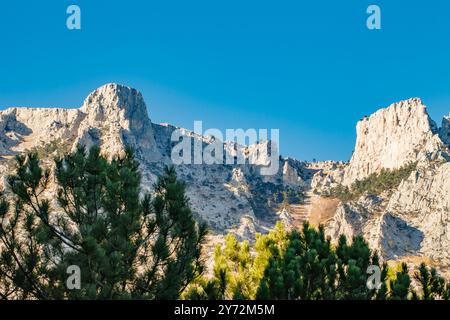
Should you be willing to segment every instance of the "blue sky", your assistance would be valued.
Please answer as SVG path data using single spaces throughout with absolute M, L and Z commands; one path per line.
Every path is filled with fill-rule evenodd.
M 60 0 L 56 1 L 7 1 L 0 6 L 0 108 L 12 106 L 46 106 L 79 107 L 88 93 L 104 83 L 117 82 L 134 87 L 144 94 L 152 122 L 167 122 L 192 129 L 194 120 L 203 120 L 204 128 L 280 128 L 281 153 L 301 159 L 324 159 L 349 160 L 354 144 L 356 123 L 360 118 L 396 101 L 417 96 L 422 98 L 434 120 L 440 124 L 442 116 L 450 112 L 450 1 L 349 0 L 341 1 L 245 1 L 241 0 L 141 1 Z M 379 5 L 382 13 L 382 29 L 374 31 L 366 29 L 366 9 L 370 3 Z M 66 8 L 71 4 L 80 5 L 82 17 L 82 29 L 71 31 L 66 28 Z

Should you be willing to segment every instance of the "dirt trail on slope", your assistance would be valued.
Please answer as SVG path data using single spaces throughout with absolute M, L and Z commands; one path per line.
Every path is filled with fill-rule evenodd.
M 296 228 L 301 229 L 305 221 L 308 221 L 312 226 L 316 227 L 320 224 L 323 224 L 333 217 L 336 211 L 339 201 L 338 199 L 326 198 L 316 195 L 311 191 L 306 191 L 304 200 L 302 204 L 294 205 L 290 205 L 288 211 L 293 220 L 293 223 Z

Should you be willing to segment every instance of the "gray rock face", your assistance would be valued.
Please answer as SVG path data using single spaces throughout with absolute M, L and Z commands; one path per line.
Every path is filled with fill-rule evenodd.
M 448 146 L 450 146 L 450 115 L 443 117 L 442 123 L 442 127 L 440 129 L 439 134 L 442 141 Z
M 73 139 L 76 136 L 78 127 L 84 116 L 79 110 L 75 110 L 54 108 L 44 108 L 40 109 L 30 108 L 10 108 L 0 112 L 0 149 L 2 153 L 11 155 L 33 147 L 39 144 L 58 139 L 67 140 Z
M 108 154 L 118 154 L 124 151 L 124 146 L 129 145 L 139 146 L 140 156 L 149 161 L 157 161 L 160 157 L 155 142 L 152 125 L 147 113 L 147 107 L 140 92 L 134 89 L 116 84 L 107 84 L 92 92 L 86 99 L 80 110 L 86 115 L 78 131 L 78 143 L 82 143 L 89 146 L 94 143 L 100 144 Z M 102 131 L 100 136 L 97 131 Z
M 79 143 L 89 146 L 95 143 L 101 145 L 106 154 L 119 154 L 127 144 L 138 146 L 142 156 L 149 160 L 155 160 L 159 158 L 154 139 L 151 122 L 147 114 L 147 109 L 141 94 L 134 89 L 116 84 L 108 84 L 101 87 L 90 94 L 80 109 L 42 108 L 11 108 L 0 112 L 0 133 L 1 149 L 5 154 L 19 152 L 46 144 L 51 141 L 59 139 L 65 143 L 75 146 Z
M 337 241 L 338 237 L 343 234 L 350 240 L 355 236 L 360 235 L 364 235 L 369 244 L 373 248 L 379 248 L 381 224 L 383 219 L 384 205 L 382 198 L 375 196 L 364 196 L 357 201 L 350 203 L 341 203 L 338 207 L 334 216 L 326 227 L 326 233 L 331 236 L 334 241 Z
M 410 177 L 402 182 L 398 188 L 392 195 L 372 196 L 365 196 L 355 201 L 339 206 L 333 219 L 327 227 L 327 233 L 336 238 L 338 234 L 344 234 L 350 239 L 356 235 L 363 235 L 369 243 L 371 247 L 378 250 L 384 259 L 397 259 L 408 256 L 425 256 L 446 265 L 450 262 L 450 163 L 447 162 L 436 167 L 420 168 L 411 173 Z
M 317 172 L 312 179 L 311 184 L 311 189 L 317 193 L 321 193 L 337 186 L 343 182 L 346 165 L 344 162 L 331 161 L 312 163 L 308 166 L 312 169 L 316 169 Z
M 190 199 L 191 206 L 200 218 L 208 222 L 213 231 L 222 234 L 228 232 L 233 232 L 244 239 L 253 239 L 256 232 L 267 232 L 280 220 L 287 221 L 286 215 L 280 215 L 278 206 L 274 201 L 274 193 L 289 190 L 298 190 L 308 185 L 313 173 L 308 170 L 306 163 L 290 159 L 281 159 L 278 172 L 271 176 L 262 175 L 260 170 L 265 161 L 255 164 L 217 164 L 209 165 L 181 164 L 176 166 L 178 175 L 187 183 L 187 193 Z M 162 160 L 145 167 L 154 177 L 162 172 L 162 164 L 171 164 L 171 138 L 173 130 L 182 130 L 183 136 L 191 138 L 193 145 L 197 141 L 206 146 L 215 142 L 210 137 L 200 136 L 188 130 L 165 124 L 161 125 L 153 124 L 157 148 L 162 156 Z M 246 148 L 246 158 L 251 158 L 253 150 L 261 150 L 261 145 L 265 147 L 266 141 L 259 145 Z M 224 149 L 233 155 L 236 148 L 225 142 Z
M 395 169 L 400 167 L 410 162 L 414 162 L 430 153 L 436 152 L 442 148 L 442 142 L 439 138 L 436 124 L 430 118 L 426 110 L 426 106 L 422 104 L 421 99 L 414 98 L 393 104 L 387 108 L 379 110 L 369 117 L 366 117 L 359 121 L 356 128 L 357 134 L 355 149 L 349 164 L 345 171 L 343 183 L 347 186 L 357 179 L 361 179 L 384 168 Z
M 283 182 L 290 185 L 295 186 L 300 186 L 305 185 L 296 169 L 288 162 L 290 161 L 285 161 L 283 167 L 283 173 L 282 171 L 283 177 Z
M 335 238 L 339 234 L 345 234 L 349 239 L 356 235 L 363 235 L 373 249 L 377 249 L 384 259 L 400 259 L 404 257 L 420 256 L 430 258 L 442 265 L 448 264 L 450 260 L 450 166 L 445 139 L 449 124 L 445 118 L 442 127 L 439 131 L 426 112 L 425 107 L 419 99 L 409 99 L 378 111 L 373 115 L 360 121 L 357 127 L 357 140 L 353 157 L 344 170 L 343 184 L 349 185 L 357 179 L 361 179 L 374 172 L 378 172 L 383 168 L 395 169 L 411 162 L 417 162 L 417 168 L 392 192 L 386 192 L 378 196 L 366 195 L 357 200 L 339 206 L 335 215 L 326 228 L 328 234 Z M 330 174 L 320 179 L 316 177 L 319 182 L 329 178 Z
M 450 261 L 450 163 L 448 162 L 438 166 L 431 166 L 427 168 L 420 168 L 411 174 L 409 178 L 403 181 L 399 187 L 389 200 L 387 210 L 396 214 L 418 230 L 423 233 L 423 240 L 420 246 L 420 253 L 437 260 Z

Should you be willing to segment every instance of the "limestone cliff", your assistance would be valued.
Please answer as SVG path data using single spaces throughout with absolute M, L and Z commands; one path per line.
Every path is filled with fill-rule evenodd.
M 140 92 L 134 89 L 128 87 L 115 84 L 107 84 L 92 92 L 86 99 L 80 110 L 85 116 L 84 122 L 82 122 L 78 131 L 77 143 L 82 143 L 88 146 L 94 143 L 99 144 L 110 154 L 117 154 L 123 151 L 124 146 L 129 145 L 136 146 L 140 156 L 149 161 L 157 161 L 160 157 L 156 145 L 151 122 L 148 116 L 146 105 Z M 98 131 L 102 131 L 100 135 Z
M 344 170 L 342 184 L 350 185 L 358 179 L 362 179 L 373 173 L 379 172 L 382 168 L 395 169 L 412 162 L 417 163 L 416 168 L 400 184 L 395 190 L 387 190 L 376 195 L 367 193 L 358 199 L 339 204 L 334 216 L 326 227 L 327 233 L 335 239 L 340 234 L 344 234 L 350 239 L 356 235 L 363 235 L 372 248 L 379 250 L 382 259 L 397 260 L 407 257 L 425 257 L 431 259 L 441 266 L 447 265 L 450 261 L 450 165 L 446 138 L 448 134 L 448 118 L 444 118 L 442 126 L 439 130 L 426 112 L 426 108 L 419 99 L 411 99 L 394 104 L 387 108 L 378 111 L 360 121 L 357 126 L 357 139 L 353 156 Z M 323 182 L 330 178 L 331 172 L 324 176 L 317 175 L 313 181 Z M 332 172 L 336 176 L 336 170 Z
M 421 158 L 442 149 L 442 142 L 439 138 L 437 125 L 430 119 L 425 106 L 420 99 L 414 98 L 393 104 L 387 108 L 379 110 L 369 117 L 365 117 L 359 121 L 356 128 L 357 136 L 354 152 L 348 166 L 345 170 L 343 183 L 347 186 L 357 179 L 361 179 L 383 168 L 392 169 L 398 168 L 408 163 L 417 161 Z
M 442 122 L 442 126 L 441 126 L 439 134 L 442 141 L 450 147 L 450 115 L 443 117 Z

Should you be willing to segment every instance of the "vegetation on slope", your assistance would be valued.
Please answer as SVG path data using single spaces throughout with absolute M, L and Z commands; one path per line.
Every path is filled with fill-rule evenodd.
M 324 196 L 337 198 L 344 202 L 346 202 L 357 199 L 362 195 L 366 193 L 371 194 L 378 195 L 384 192 L 391 192 L 396 189 L 403 180 L 409 177 L 412 172 L 416 169 L 417 163 L 411 163 L 397 169 L 383 169 L 378 173 L 373 173 L 361 180 L 356 180 L 350 187 L 341 185 L 331 189 Z

